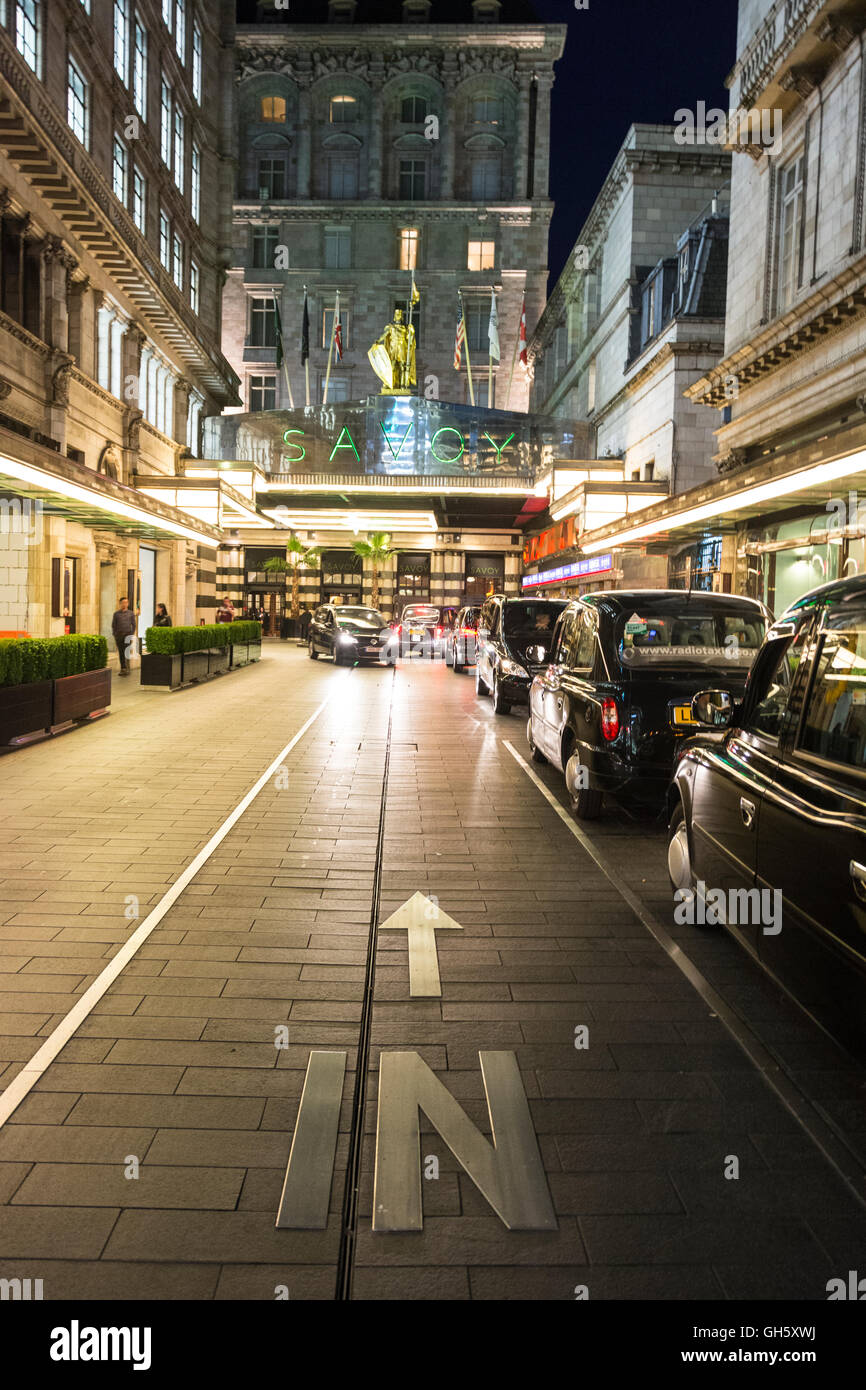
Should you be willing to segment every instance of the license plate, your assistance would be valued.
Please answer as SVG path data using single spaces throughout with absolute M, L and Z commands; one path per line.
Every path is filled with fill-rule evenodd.
M 366 654 L 378 655 L 379 649 L 377 646 L 369 646 L 364 649 Z
M 673 708 L 672 722 L 675 726 L 688 726 L 692 727 L 699 726 L 700 721 L 696 719 L 692 713 L 690 705 L 678 705 Z

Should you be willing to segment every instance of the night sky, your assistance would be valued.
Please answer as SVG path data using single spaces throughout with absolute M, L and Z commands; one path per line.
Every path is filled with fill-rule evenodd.
M 577 11 L 570 0 L 504 0 L 503 23 L 532 19 L 569 26 L 564 58 L 557 64 L 552 109 L 552 152 L 550 190 L 556 204 L 550 242 L 551 288 L 563 265 L 631 123 L 673 123 L 675 110 L 705 100 L 708 108 L 729 106 L 724 80 L 735 63 L 737 0 L 719 0 L 708 6 L 688 0 L 589 0 L 589 9 Z M 398 21 L 401 7 L 393 0 L 360 0 L 355 22 Z M 320 0 L 291 0 L 286 24 L 323 22 L 328 7 Z M 451 23 L 471 21 L 471 0 L 433 0 L 432 18 Z M 238 0 L 238 22 L 250 23 L 255 17 L 255 0 Z

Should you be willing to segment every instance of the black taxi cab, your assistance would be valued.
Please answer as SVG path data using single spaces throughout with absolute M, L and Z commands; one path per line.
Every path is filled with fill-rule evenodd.
M 665 590 L 595 592 L 570 602 L 556 622 L 549 652 L 536 647 L 526 651 L 529 662 L 550 663 L 533 678 L 529 699 L 528 741 L 535 760 L 547 760 L 564 772 L 576 814 L 585 820 L 598 817 L 606 792 L 627 803 L 663 809 L 678 744 L 698 727 L 691 700 L 701 688 L 715 682 L 735 696 L 742 695 L 750 667 L 763 639 L 769 614 L 761 603 L 744 597 L 698 591 Z

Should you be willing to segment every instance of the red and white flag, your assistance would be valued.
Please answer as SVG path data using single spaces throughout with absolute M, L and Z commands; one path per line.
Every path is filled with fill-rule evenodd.
M 525 302 L 525 296 L 522 305 L 519 333 L 519 360 L 525 367 L 528 365 L 527 350 L 526 315 Z
M 338 362 L 342 361 L 343 353 L 341 316 L 340 315 L 339 292 L 336 293 L 334 316 L 334 342 L 336 359 Z
M 465 329 L 462 302 L 459 300 L 459 309 L 455 337 L 453 365 L 456 370 L 460 370 L 462 358 L 462 349 L 465 338 Z

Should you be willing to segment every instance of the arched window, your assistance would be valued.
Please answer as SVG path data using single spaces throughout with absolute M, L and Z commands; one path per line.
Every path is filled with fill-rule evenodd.
M 285 97 L 272 95 L 261 97 L 260 104 L 260 120 L 267 122 L 276 122 L 285 123 L 287 106 Z
M 329 107 L 329 119 L 331 124 L 342 124 L 356 121 L 358 117 L 359 103 L 355 96 L 347 94 L 338 94 L 330 98 Z
M 158 371 L 159 363 L 155 356 L 151 355 L 148 365 L 148 381 L 146 418 L 155 428 L 157 424 Z
M 473 124 L 501 125 L 503 121 L 503 105 L 501 97 L 492 92 L 477 93 L 472 99 L 471 106 L 471 119 Z
M 425 97 L 417 95 L 410 95 L 402 99 L 401 106 L 401 123 L 406 124 L 419 124 L 425 121 L 428 111 L 428 103 Z

